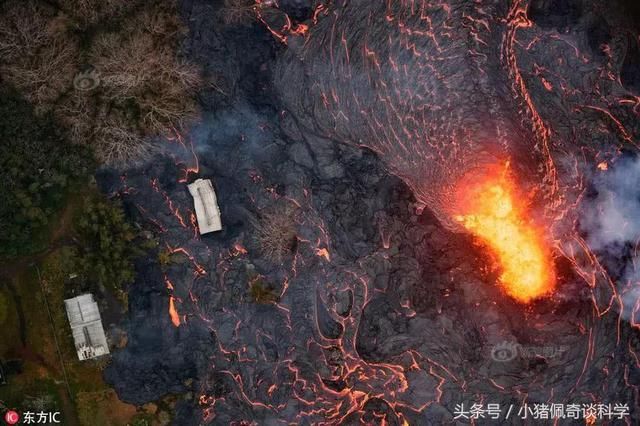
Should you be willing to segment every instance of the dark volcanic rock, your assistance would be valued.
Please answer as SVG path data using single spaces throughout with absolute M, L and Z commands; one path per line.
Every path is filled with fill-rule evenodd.
M 158 250 L 170 258 L 160 266 L 154 258 L 141 261 L 129 295 L 128 346 L 116 352 L 105 375 L 123 400 L 141 404 L 171 393 L 180 395 L 173 422 L 179 425 L 216 424 L 428 424 L 452 423 L 456 404 L 489 403 L 511 404 L 629 402 L 633 423 L 638 421 L 636 391 L 640 378 L 633 358 L 640 348 L 637 332 L 612 311 L 597 317 L 588 288 L 567 265 L 558 268 L 564 281 L 556 296 L 524 307 L 504 295 L 496 281 L 498 276 L 484 247 L 443 227 L 402 178 L 388 174 L 385 155 L 359 147 L 389 131 L 364 126 L 364 116 L 346 123 L 343 116 L 314 103 L 324 88 L 328 103 L 351 95 L 347 89 L 330 93 L 333 82 L 349 83 L 367 102 L 361 106 L 390 119 L 391 128 L 399 124 L 379 92 L 371 93 L 364 69 L 352 68 L 348 79 L 341 30 L 327 36 L 329 28 L 348 28 L 356 38 L 364 35 L 357 27 L 366 24 L 377 44 L 387 28 L 366 20 L 350 22 L 375 8 L 388 23 L 403 16 L 385 16 L 384 2 L 337 2 L 327 14 L 320 9 L 318 26 L 311 28 L 309 45 L 321 45 L 318 56 L 305 56 L 302 48 L 288 54 L 261 25 L 227 26 L 219 19 L 220 4 L 201 0 L 184 0 L 182 9 L 192 34 L 184 50 L 226 89 L 202 92 L 203 120 L 184 135 L 185 146 L 170 145 L 166 155 L 124 173 L 102 173 L 98 178 L 104 192 L 120 194 L 133 221 L 158 237 Z M 533 0 L 529 12 L 534 25 L 519 29 L 514 47 L 523 78 L 541 118 L 554 130 L 553 138 L 580 139 L 585 157 L 594 154 L 594 146 L 613 153 L 620 139 L 613 124 L 597 110 L 582 111 L 581 102 L 607 103 L 588 92 L 607 58 L 598 50 L 576 55 L 574 45 L 587 50 L 604 40 L 617 40 L 611 15 L 603 17 L 608 25 L 589 42 L 585 29 L 601 24 L 586 8 Z M 478 16 L 477 2 L 465 2 L 448 23 L 462 26 L 451 55 L 439 59 L 430 49 L 423 49 L 437 65 L 421 70 L 420 86 L 438 92 L 426 120 L 404 122 L 420 134 L 433 122 L 438 135 L 468 134 L 457 125 L 468 124 L 487 135 L 513 129 L 520 143 L 530 143 L 530 124 L 521 107 L 512 103 L 509 77 L 498 63 L 500 36 L 506 32 L 497 16 Z M 221 232 L 200 236 L 192 221 L 193 205 L 185 185 L 198 177 L 213 179 L 225 227 Z M 281 259 L 270 258 L 256 239 L 267 212 L 288 210 L 297 237 Z M 414 115 L 427 98 L 405 93 L 403 86 L 392 96 Z M 298 20 L 312 16 L 311 3 L 284 0 L 281 6 Z M 319 60 L 330 50 L 342 59 L 330 66 L 316 63 L 318 73 L 293 74 Z M 397 58 L 410 64 L 414 59 L 406 29 L 398 35 L 402 54 Z M 613 80 L 602 85 L 603 95 L 616 99 L 622 89 Z M 436 174 L 441 165 L 413 156 L 411 163 Z M 510 2 L 495 1 L 483 13 L 508 13 Z M 435 21 L 446 22 L 445 10 L 428 11 Z M 172 299 L 180 323 L 176 327 L 168 310 Z M 454 78 L 451 82 L 433 80 L 440 70 Z M 627 65 L 626 84 L 633 86 L 633 66 Z M 281 98 L 274 97 L 273 69 L 279 84 Z M 632 110 L 622 103 L 618 117 L 628 117 Z M 352 63 L 365 51 L 349 50 Z M 488 45 L 470 53 L 484 36 Z M 505 115 L 495 123 L 485 122 L 496 113 Z M 455 116 L 449 121 L 441 119 L 443 109 Z M 497 82 L 483 75 L 501 72 Z M 313 85 L 316 77 L 326 86 Z
M 177 329 L 172 327 L 170 318 L 167 314 L 166 291 L 163 277 L 158 264 L 150 261 L 142 261 L 137 264 L 137 277 L 129 293 L 129 340 L 126 348 L 115 353 L 111 363 L 105 374 L 105 379 L 113 385 L 122 400 L 139 405 L 152 401 L 171 393 L 180 393 L 185 391 L 184 381 L 197 375 L 197 371 L 192 349 L 187 347 L 191 338 L 198 348 L 203 345 L 196 336 L 183 337 L 179 334 L 198 334 L 198 330 Z
M 528 13 L 529 18 L 537 25 L 546 29 L 555 29 L 561 32 L 565 32 L 571 27 L 577 24 L 582 14 L 582 2 L 574 0 L 532 0 L 529 6 Z

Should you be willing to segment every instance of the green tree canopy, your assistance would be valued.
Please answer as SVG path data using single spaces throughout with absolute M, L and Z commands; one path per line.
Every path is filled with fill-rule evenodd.
M 80 248 L 79 267 L 87 279 L 117 292 L 121 291 L 123 286 L 133 281 L 134 275 L 134 258 L 141 254 L 142 250 L 135 243 L 137 234 L 131 225 L 127 222 L 120 203 L 96 197 L 87 198 L 76 219 L 76 231 L 82 243 Z
M 2 291 L 0 291 L 0 326 L 3 325 L 8 316 L 9 306 L 6 294 Z
M 0 256 L 9 257 L 27 254 L 40 250 L 46 245 L 48 234 L 48 225 L 51 218 L 62 206 L 70 184 L 81 177 L 86 176 L 92 165 L 90 153 L 84 148 L 67 144 L 57 132 L 50 120 L 37 118 L 29 104 L 19 97 L 13 88 L 0 87 Z

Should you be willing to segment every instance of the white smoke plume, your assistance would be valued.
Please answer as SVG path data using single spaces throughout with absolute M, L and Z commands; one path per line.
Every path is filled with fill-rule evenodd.
M 632 320 L 634 308 L 640 296 L 640 158 L 623 157 L 607 170 L 598 173 L 592 177 L 592 184 L 597 194 L 583 203 L 581 214 L 581 227 L 587 234 L 587 241 L 592 249 L 607 261 L 617 279 L 618 291 L 622 299 L 623 307 L 622 316 L 628 320 Z

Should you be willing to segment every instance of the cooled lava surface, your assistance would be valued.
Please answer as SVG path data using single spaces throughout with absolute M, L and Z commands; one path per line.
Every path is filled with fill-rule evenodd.
M 638 43 L 628 36 L 630 17 L 603 2 L 491 1 L 373 1 L 327 2 L 282 1 L 278 11 L 249 28 L 224 27 L 215 6 L 204 0 L 184 0 L 183 13 L 192 30 L 186 53 L 227 84 L 202 94 L 205 113 L 201 123 L 168 143 L 168 154 L 125 172 L 106 171 L 98 178 L 104 191 L 122 198 L 130 214 L 170 260 L 142 259 L 129 296 L 128 345 L 116 352 L 105 374 L 123 400 L 143 404 L 171 393 L 179 395 L 175 424 L 450 424 L 458 404 L 495 403 L 504 408 L 537 403 L 627 403 L 631 410 L 630 425 L 639 422 L 640 348 L 634 312 L 621 315 L 619 260 L 588 246 L 589 237 L 579 225 L 580 203 L 590 197 L 589 180 L 613 168 L 621 155 L 635 152 L 639 129 Z M 213 179 L 224 224 L 223 232 L 200 237 L 186 184 L 198 176 Z M 266 251 L 260 234 L 274 217 L 285 215 L 292 229 L 277 257 Z M 496 355 L 496 348 L 527 348 L 507 360 Z M 473 175 L 461 194 L 457 187 Z

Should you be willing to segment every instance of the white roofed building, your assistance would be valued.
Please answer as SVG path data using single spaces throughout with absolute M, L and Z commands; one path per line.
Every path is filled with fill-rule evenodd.
M 188 186 L 189 192 L 193 196 L 196 216 L 200 234 L 204 234 L 222 230 L 221 217 L 216 195 L 211 182 L 209 179 L 198 179 Z
M 72 332 L 78 357 L 80 360 L 84 360 L 98 357 L 109 353 L 108 343 L 104 331 L 98 306 L 94 299 L 92 294 L 86 294 L 65 300 L 65 306 Z

